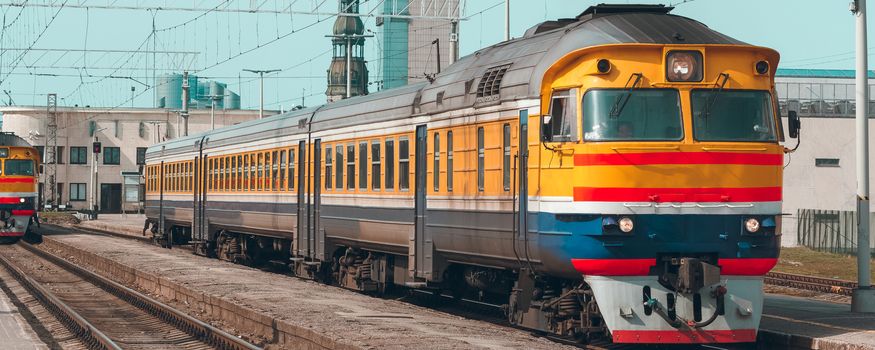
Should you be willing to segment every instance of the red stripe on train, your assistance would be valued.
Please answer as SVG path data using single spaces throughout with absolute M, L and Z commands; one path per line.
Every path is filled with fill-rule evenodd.
M 0 177 L 0 183 L 35 183 L 37 178 L 33 177 L 17 178 L 4 177 Z
M 589 187 L 574 187 L 574 201 L 617 202 L 655 202 L 659 203 L 672 202 L 758 202 L 781 201 L 782 197 L 782 187 L 725 188 L 611 188 Z
M 12 215 L 19 216 L 31 216 L 34 214 L 34 210 L 12 210 Z
M 778 260 L 777 258 L 727 258 L 725 259 L 719 259 L 718 264 L 721 268 L 721 274 L 725 275 L 762 276 L 769 272 L 777 264 Z
M 24 236 L 24 232 L 0 232 L 0 237 L 19 237 Z
M 696 152 L 652 152 L 650 153 L 615 153 L 593 154 L 578 154 L 574 156 L 574 162 L 576 166 L 621 165 L 645 165 L 668 164 L 728 164 L 783 166 L 783 154 L 734 153 Z
M 652 259 L 571 259 L 573 265 L 575 269 L 585 275 L 604 276 L 644 276 L 649 275 L 651 267 L 656 266 L 656 258 Z
M 650 268 L 656 266 L 656 259 L 571 259 L 572 264 L 577 271 L 585 275 L 600 276 L 646 276 L 650 274 Z M 777 264 L 777 258 L 727 258 L 725 259 L 718 259 L 718 264 L 721 268 L 721 275 L 746 276 L 763 276 Z
M 21 202 L 20 197 L 0 197 L 0 204 L 20 204 Z
M 653 344 L 658 343 L 683 344 L 720 343 L 741 343 L 756 342 L 756 329 L 739 329 L 737 330 L 612 330 L 611 335 L 614 343 L 649 343 Z

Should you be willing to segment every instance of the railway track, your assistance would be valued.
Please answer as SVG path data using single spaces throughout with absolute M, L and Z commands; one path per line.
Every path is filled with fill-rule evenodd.
M 399 300 L 460 316 L 509 327 L 514 327 L 507 322 L 501 306 L 467 299 L 455 300 L 450 295 L 442 295 L 436 298 L 432 293 L 419 290 L 411 290 L 411 293 L 403 294 L 394 294 L 389 296 Z M 613 344 L 606 339 L 596 340 L 592 343 L 586 344 L 548 334 L 535 333 L 539 336 L 559 344 L 567 345 L 589 350 L 614 350 L 641 349 L 639 344 Z M 58 229 L 76 231 L 80 233 L 109 236 L 142 242 L 151 245 L 155 245 L 149 237 L 132 235 L 97 229 L 75 227 L 69 228 L 49 225 Z M 721 345 L 681 346 L 680 349 L 689 350 L 707 349 L 730 350 L 748 350 L 754 348 L 749 344 L 731 344 L 727 345 Z M 675 349 L 679 347 L 667 346 L 646 347 L 650 349 Z M 184 245 L 173 247 L 181 249 L 191 249 Z
M 849 281 L 816 277 L 811 276 L 774 272 L 770 272 L 765 277 L 765 283 L 767 284 L 787 287 L 816 292 L 851 296 L 853 292 L 857 287 L 857 283 Z
M 254 350 L 259 348 L 236 337 L 189 316 L 184 313 L 133 290 L 74 265 L 66 260 L 26 244 L 22 243 L 17 245 L 0 247 L 0 266 L 12 276 L 47 310 L 89 349 L 203 349 Z

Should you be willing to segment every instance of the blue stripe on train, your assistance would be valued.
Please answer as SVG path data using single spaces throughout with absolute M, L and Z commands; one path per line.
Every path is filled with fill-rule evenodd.
M 566 214 L 536 213 L 536 222 L 530 225 L 530 231 L 537 230 L 541 259 L 547 266 L 568 268 L 571 259 L 612 259 L 655 258 L 659 254 L 717 254 L 717 258 L 774 258 L 778 256 L 780 245 L 780 236 L 774 234 L 776 227 L 763 227 L 759 234 L 747 234 L 744 228 L 744 220 L 753 217 L 763 222 L 767 220 L 773 223 L 776 216 L 754 215 L 659 215 L 654 214 L 630 216 L 634 222 L 634 230 L 629 234 L 603 234 L 602 223 L 603 216 L 595 214 Z

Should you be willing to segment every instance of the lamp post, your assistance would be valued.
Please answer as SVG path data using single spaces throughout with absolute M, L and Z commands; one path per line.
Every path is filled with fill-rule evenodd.
M 260 100 L 259 119 L 263 119 L 264 115 L 264 82 L 263 77 L 265 73 L 270 73 L 282 71 L 279 69 L 265 70 L 261 70 L 243 69 L 243 71 L 259 74 L 260 78 Z

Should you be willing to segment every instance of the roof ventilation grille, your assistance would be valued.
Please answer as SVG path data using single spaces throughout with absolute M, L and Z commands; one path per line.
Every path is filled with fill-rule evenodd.
M 500 95 L 501 82 L 510 65 L 504 65 L 490 68 L 484 73 L 478 84 L 476 93 L 477 95 L 476 102 L 479 103 L 495 101 L 499 99 Z

